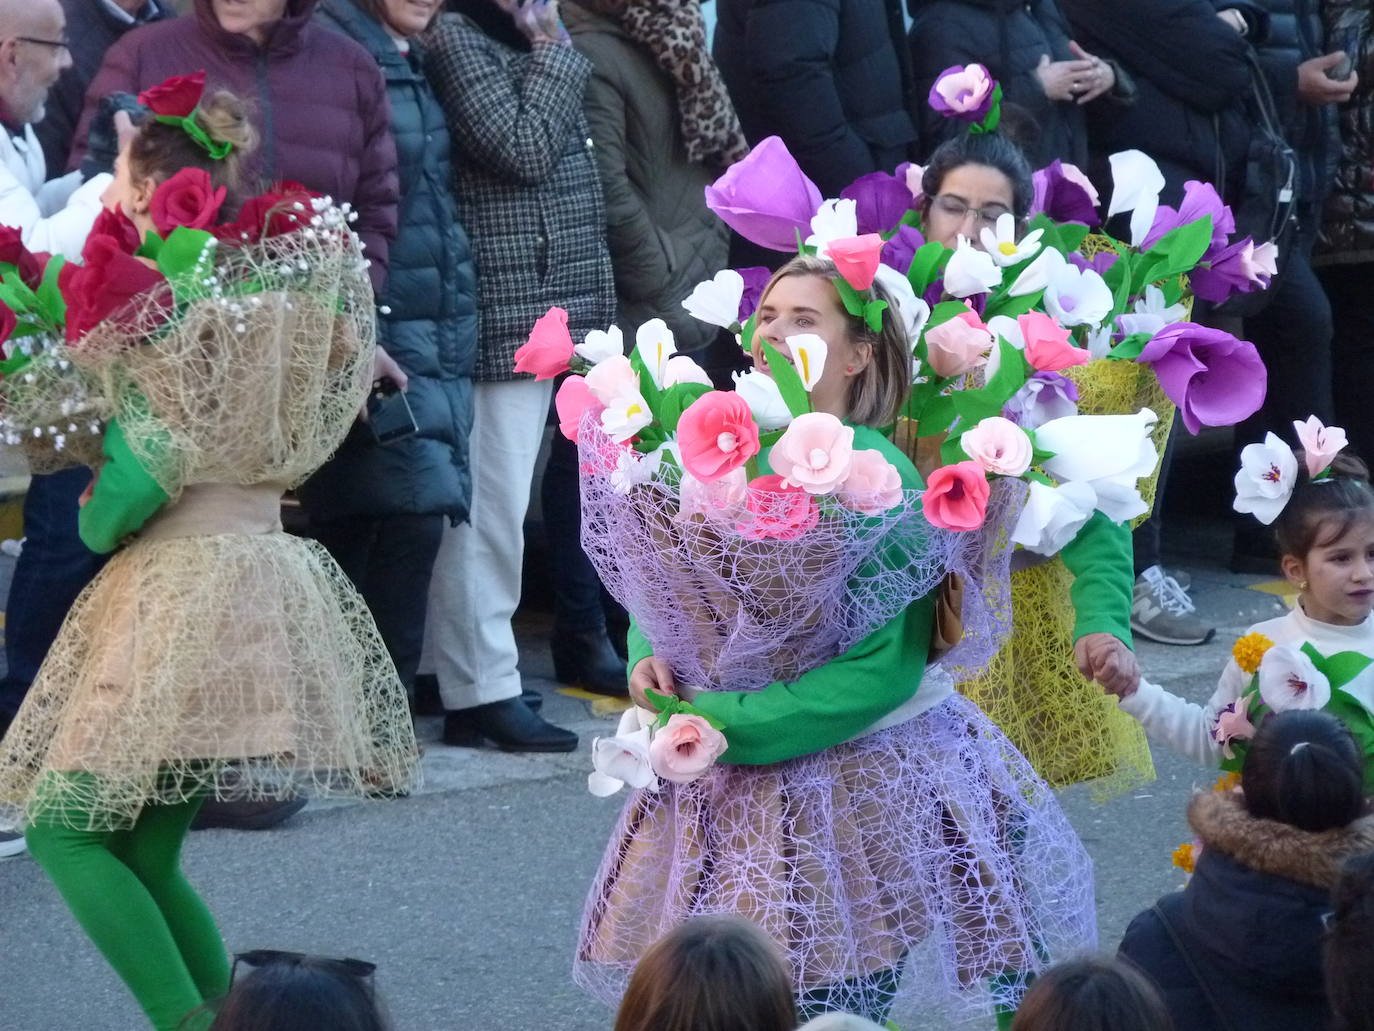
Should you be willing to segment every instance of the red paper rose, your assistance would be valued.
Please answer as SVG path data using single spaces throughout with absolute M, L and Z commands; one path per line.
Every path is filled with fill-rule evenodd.
M 206 72 L 202 70 L 190 75 L 175 76 L 138 94 L 138 102 L 156 115 L 175 117 L 187 117 L 194 111 L 203 96 L 206 83 Z
M 36 289 L 41 281 L 43 270 L 43 262 L 26 248 L 19 230 L 9 226 L 0 226 L 0 262 L 14 266 L 18 271 L 21 280 L 32 289 Z
M 84 265 L 66 264 L 59 277 L 59 286 L 67 305 L 66 337 L 69 342 L 76 342 L 94 327 L 108 319 L 133 321 L 136 309 L 131 303 L 138 296 L 160 287 L 166 281 L 160 272 L 123 251 L 116 240 L 108 236 L 101 236 L 88 241 Z
M 222 227 L 216 233 L 223 239 L 254 242 L 263 238 L 285 234 L 307 226 L 313 214 L 312 201 L 320 196 L 296 182 L 284 182 L 275 185 L 271 190 L 247 201 L 242 207 L 237 221 Z
M 131 255 L 139 248 L 141 241 L 138 229 L 121 209 L 113 210 L 102 208 L 88 234 L 83 253 L 83 263 L 86 259 L 86 250 L 92 246 L 92 241 L 102 237 L 109 239 L 124 252 Z
M 975 461 L 966 461 L 938 468 L 929 476 L 923 500 L 923 509 L 927 521 L 940 528 L 961 532 L 978 529 L 984 523 L 990 490 L 985 471 Z
M 785 486 L 782 476 L 766 475 L 755 478 L 749 485 L 746 506 L 750 517 L 737 524 L 736 529 L 743 537 L 754 540 L 796 540 L 818 524 L 819 506 L 813 497 L 801 488 Z
M 13 310 L 6 304 L 0 301 L 0 356 L 9 358 L 9 351 L 1 346 L 7 342 L 17 326 L 17 318 Z
M 227 194 L 226 188 L 215 189 L 208 173 L 201 168 L 189 167 L 181 170 L 158 186 L 151 199 L 149 214 L 160 234 L 166 237 L 175 229 L 182 226 L 194 229 L 205 229 L 213 227 Z

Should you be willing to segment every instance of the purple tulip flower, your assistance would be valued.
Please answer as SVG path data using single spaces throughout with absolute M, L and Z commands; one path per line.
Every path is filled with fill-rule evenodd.
M 1203 263 L 1189 273 L 1190 286 L 1197 296 L 1214 303 L 1222 303 L 1234 294 L 1267 288 L 1270 277 L 1255 261 L 1255 246 L 1252 237 L 1246 237 L 1236 243 L 1222 247 L 1213 247 L 1202 259 Z
M 744 281 L 744 289 L 741 296 L 738 314 L 738 320 L 741 325 L 756 311 L 763 292 L 773 274 L 767 267 L 756 266 L 736 269 Z
M 823 201 L 819 189 L 802 171 L 779 137 L 771 136 L 763 140 L 705 190 L 706 205 L 741 236 L 761 246 L 777 251 L 790 252 L 796 249 L 798 232 L 804 240 L 810 234 L 810 221 Z
M 1166 234 L 1176 228 L 1189 224 L 1207 214 L 1212 220 L 1212 247 L 1223 246 L 1236 227 L 1232 210 L 1223 202 L 1212 185 L 1195 180 L 1190 180 L 1184 184 L 1185 197 L 1177 210 L 1166 205 L 1159 205 L 1154 221 L 1141 246 L 1141 250 L 1148 250 Z
M 885 233 L 894 229 L 913 206 L 913 197 L 905 182 L 888 173 L 879 171 L 861 177 L 848 186 L 840 195 L 842 199 L 853 199 L 856 203 L 856 215 L 858 234 Z
M 1196 435 L 1202 426 L 1231 426 L 1256 412 L 1265 400 L 1268 373 L 1253 344 L 1239 339 L 1227 332 L 1180 321 L 1167 326 L 1154 335 L 1138 357 L 1139 361 L 1151 364 L 1164 392 L 1176 405 L 1188 431 Z
M 1056 222 L 1077 222 L 1093 227 L 1100 225 L 1101 219 L 1097 210 L 1099 199 L 1097 192 L 1085 175 L 1074 165 L 1066 165 L 1057 159 L 1048 166 L 1033 173 L 1034 197 L 1030 211 L 1032 215 L 1043 212 Z
M 1078 414 L 1077 403 L 1079 399 L 1078 387 L 1074 382 L 1057 372 L 1036 371 L 1004 406 L 1003 416 L 1025 429 L 1034 430 L 1049 420 Z
M 939 74 L 929 91 L 928 102 L 933 109 L 946 117 L 954 118 L 971 123 L 979 123 L 989 114 L 997 85 L 986 67 L 980 64 L 970 64 L 966 66 L 952 66 Z
M 903 225 L 884 246 L 881 256 L 881 261 L 888 266 L 901 272 L 905 275 L 909 270 L 916 251 L 926 243 L 920 231 L 909 225 Z

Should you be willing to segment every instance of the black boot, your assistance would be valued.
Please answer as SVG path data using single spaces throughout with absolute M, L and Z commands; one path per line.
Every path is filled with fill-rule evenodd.
M 502 750 L 516 752 L 571 752 L 577 748 L 578 739 L 576 734 L 547 722 L 533 712 L 520 696 L 447 713 L 445 717 L 443 739 L 445 744 L 462 747 L 480 747 L 484 740 L 489 740 Z
M 555 632 L 551 644 L 556 679 L 566 684 L 574 685 L 594 693 L 612 696 L 628 696 L 628 688 L 625 664 L 616 653 L 605 630 L 597 630 L 572 634 Z

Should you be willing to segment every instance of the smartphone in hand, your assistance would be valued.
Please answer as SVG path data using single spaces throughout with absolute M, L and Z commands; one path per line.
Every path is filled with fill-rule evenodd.
M 418 426 L 404 391 L 400 390 L 393 381 L 388 378 L 375 380 L 366 405 L 368 425 L 378 445 L 385 445 L 415 435 L 418 431 Z

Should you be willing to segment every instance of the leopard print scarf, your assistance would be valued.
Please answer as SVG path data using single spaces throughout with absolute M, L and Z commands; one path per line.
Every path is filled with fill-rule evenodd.
M 631 39 L 645 48 L 674 81 L 679 111 L 679 121 L 689 161 L 720 170 L 747 154 L 748 147 L 732 103 L 718 69 L 709 52 L 699 0 L 576 0 L 580 5 L 617 23 Z

